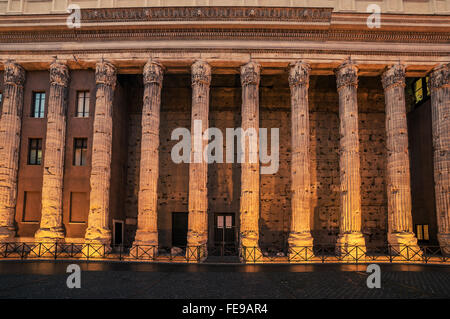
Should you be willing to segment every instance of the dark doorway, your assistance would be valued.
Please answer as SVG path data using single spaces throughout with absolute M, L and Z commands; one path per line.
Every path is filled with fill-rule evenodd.
M 187 243 L 188 221 L 188 213 L 186 212 L 175 212 L 173 213 L 172 214 L 172 246 L 175 247 L 186 247 Z
M 235 213 L 216 213 L 214 217 L 214 245 L 213 254 L 221 256 L 230 256 L 237 255 L 237 244 L 236 246 L 237 230 L 235 220 Z
M 124 221 L 114 220 L 114 226 L 113 235 L 114 240 L 113 244 L 116 245 L 121 245 L 123 244 L 124 228 Z

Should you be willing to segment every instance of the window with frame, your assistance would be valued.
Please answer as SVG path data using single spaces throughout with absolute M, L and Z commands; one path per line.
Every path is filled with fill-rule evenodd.
M 45 92 L 34 92 L 33 95 L 33 106 L 32 110 L 31 117 L 36 118 L 44 118 L 45 110 Z
M 89 117 L 89 112 L 90 92 L 88 91 L 78 91 L 77 94 L 77 104 L 76 117 L 85 118 Z
M 40 138 L 33 138 L 29 140 L 28 163 L 28 165 L 40 165 L 42 161 L 42 139 Z
M 0 92 L 0 105 L 1 107 L 2 99 L 2 92 Z
M 417 224 L 416 227 L 416 235 L 418 240 L 421 241 L 429 241 L 429 225 L 427 224 Z
M 87 157 L 87 138 L 75 138 L 74 141 L 74 150 L 73 165 L 76 166 L 84 166 L 86 165 Z
M 423 102 L 427 100 L 430 96 L 430 90 L 428 85 L 429 79 L 428 75 L 427 77 L 421 78 L 414 81 L 413 84 L 414 99 L 415 105 L 421 104 Z

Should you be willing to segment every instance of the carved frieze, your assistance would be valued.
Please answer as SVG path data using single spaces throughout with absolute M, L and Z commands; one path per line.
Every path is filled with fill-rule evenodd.
M 302 8 L 280 7 L 238 7 L 219 6 L 215 7 L 160 7 L 138 8 L 118 8 L 96 9 L 81 9 L 81 18 L 82 22 L 102 22 L 115 21 L 119 22 L 130 21 L 166 21 L 170 20 L 197 21 L 221 21 L 236 20 L 240 21 L 251 20 L 276 21 L 281 20 L 285 21 L 306 22 L 330 22 L 333 8 Z

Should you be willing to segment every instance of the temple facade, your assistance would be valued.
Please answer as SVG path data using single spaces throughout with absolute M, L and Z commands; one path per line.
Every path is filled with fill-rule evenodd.
M 231 1 L 225 5 L 220 1 L 140 1 L 100 0 L 85 1 L 67 11 L 76 1 L 0 0 L 0 242 L 96 243 L 114 246 L 202 247 L 204 255 L 251 246 L 256 254 L 286 252 L 288 248 L 333 245 L 342 250 L 356 245 L 364 252 L 388 245 L 397 248 L 436 245 L 450 252 L 450 0 L 410 1 L 377 1 L 375 7 L 368 1 Z M 176 132 L 200 130 L 203 135 L 213 126 L 223 132 L 223 143 L 213 153 L 229 160 L 207 162 L 202 151 L 214 139 L 191 137 L 186 161 L 175 161 L 173 155 L 183 135 Z M 239 148 L 227 149 L 238 140 L 228 138 L 227 129 L 241 128 L 257 141 L 254 147 L 245 142 L 243 148 L 248 158 L 238 162 Z M 263 173 L 271 163 L 247 160 L 267 155 L 276 143 L 278 154 L 275 172 Z M 270 141 L 267 147 L 260 143 L 263 138 Z

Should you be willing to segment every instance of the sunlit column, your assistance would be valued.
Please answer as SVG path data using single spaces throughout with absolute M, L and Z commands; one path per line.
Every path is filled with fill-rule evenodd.
M 291 184 L 292 196 L 291 200 L 292 214 L 290 232 L 288 241 L 292 256 L 305 257 L 305 253 L 301 252 L 301 256 L 299 256 L 300 250 L 309 247 L 308 252 L 312 249 L 313 243 L 313 239 L 311 235 L 311 192 L 310 169 L 310 158 L 309 107 L 308 95 L 310 68 L 309 64 L 298 60 L 297 62 L 290 65 L 289 76 L 289 81 L 291 93 L 291 119 L 292 151 L 291 174 Z
M 389 226 L 388 241 L 397 252 L 404 252 L 406 247 L 418 251 L 417 240 L 413 231 L 411 204 L 410 169 L 408 145 L 408 133 L 406 113 L 405 90 L 405 65 L 397 64 L 388 69 L 382 76 L 382 82 L 385 94 L 386 114 L 387 158 L 387 187 Z
M 203 132 L 208 129 L 209 99 L 211 76 L 211 67 L 207 62 L 200 60 L 194 63 L 191 68 L 192 84 L 192 102 L 191 125 L 191 158 L 189 168 L 189 197 L 188 208 L 189 210 L 187 244 L 190 250 L 201 249 L 202 256 L 206 255 L 206 245 L 208 238 L 208 208 L 207 187 L 208 165 L 203 156 L 203 151 L 209 141 L 203 139 Z M 187 254 L 191 253 L 188 250 Z
M 52 241 L 64 239 L 64 228 L 62 218 L 62 200 L 63 196 L 64 164 L 66 125 L 67 97 L 69 80 L 69 70 L 66 65 L 55 61 L 50 67 L 50 90 L 47 117 L 47 130 L 45 142 L 45 150 L 42 193 L 41 218 L 40 229 L 36 232 L 35 237 L 38 241 Z
M 15 63 L 9 61 L 5 63 L 3 101 L 2 114 L 0 122 L 0 241 L 10 241 L 15 235 L 15 231 L 14 220 L 17 196 L 17 184 L 21 130 L 21 121 L 23 109 L 23 86 L 25 79 L 25 71 L 21 66 Z
M 90 182 L 90 206 L 88 218 L 88 227 L 86 231 L 85 239 L 91 243 L 110 244 L 111 240 L 111 232 L 109 228 L 109 212 L 110 188 L 111 166 L 112 140 L 112 130 L 113 124 L 112 115 L 113 99 L 116 82 L 116 69 L 110 62 L 102 61 L 97 63 L 95 76 L 96 80 L 96 99 L 93 129 L 92 158 Z
M 340 223 L 340 232 L 336 247 L 343 252 L 352 250 L 357 247 L 365 252 L 365 241 L 361 231 L 361 198 L 360 189 L 361 185 L 359 145 L 358 120 L 357 90 L 358 84 L 358 68 L 349 58 L 336 70 L 337 86 L 339 97 L 340 133 L 340 206 L 341 210 Z
M 260 205 L 260 176 L 259 153 L 259 88 L 261 67 L 258 63 L 250 62 L 241 67 L 242 103 L 242 128 L 245 133 L 242 148 L 245 158 L 242 159 L 241 170 L 241 187 L 240 210 L 240 243 L 242 250 L 245 254 L 244 259 L 258 259 L 262 256 L 259 247 L 259 227 Z
M 149 60 L 144 67 L 143 75 L 144 85 L 144 93 L 142 115 L 142 126 L 141 149 L 139 190 L 138 201 L 138 213 L 137 230 L 135 238 L 134 245 L 151 245 L 156 247 L 158 243 L 157 212 L 157 189 L 159 173 L 159 135 L 160 115 L 161 93 L 164 71 L 162 65 L 155 61 Z M 149 251 L 154 251 L 154 248 Z
M 432 127 L 434 158 L 434 173 L 436 206 L 436 210 L 438 229 L 438 241 L 446 254 L 450 254 L 450 64 L 442 65 L 436 68 L 431 75 L 430 81 L 432 112 Z

